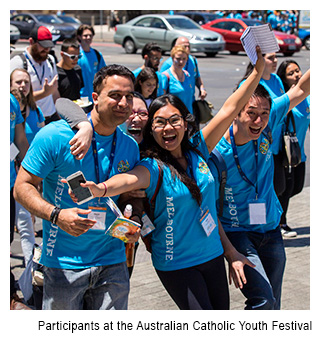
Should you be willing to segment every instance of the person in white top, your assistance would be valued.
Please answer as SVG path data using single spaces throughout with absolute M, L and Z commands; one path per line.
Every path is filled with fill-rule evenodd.
M 41 27 L 36 27 L 31 31 L 29 39 L 29 45 L 22 54 L 13 57 L 10 62 L 10 72 L 17 68 L 23 68 L 27 70 L 30 75 L 33 89 L 33 95 L 37 104 L 41 109 L 45 117 L 45 123 L 47 124 L 52 121 L 60 119 L 59 115 L 56 113 L 55 100 L 59 98 L 58 85 L 58 76 L 55 62 L 53 57 L 49 53 L 52 46 L 53 48 L 52 34 L 45 26 L 39 26 Z

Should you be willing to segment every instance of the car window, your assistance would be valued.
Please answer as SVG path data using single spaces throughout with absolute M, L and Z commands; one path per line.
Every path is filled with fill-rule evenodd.
M 162 20 L 158 18 L 154 18 L 154 20 L 152 22 L 150 27 L 154 28 L 165 29 L 166 29 L 166 26 Z
M 212 24 L 211 27 L 221 29 L 226 29 L 225 26 L 226 23 L 224 22 L 217 22 L 219 23 Z
M 196 14 L 195 13 L 193 20 L 201 25 L 202 24 L 204 24 L 204 20 L 203 16 Z
M 32 17 L 28 15 L 25 15 L 23 19 L 23 21 L 28 22 L 29 23 L 34 21 Z
M 229 30 L 233 32 L 240 32 L 244 31 L 243 27 L 238 23 L 236 22 L 226 22 L 225 29 Z
M 178 29 L 198 29 L 201 27 L 193 21 L 186 17 L 184 18 L 166 18 L 169 23 L 173 28 Z
M 50 15 L 38 15 L 36 16 L 38 20 L 42 22 L 54 24 L 55 23 L 63 23 L 63 21 L 57 17 Z
M 153 18 L 149 17 L 151 18 L 144 18 L 135 23 L 134 26 L 145 27 L 150 27 L 151 25 L 151 21 L 152 23 Z
M 12 19 L 15 21 L 23 21 L 23 16 L 19 15 L 17 16 L 16 16 Z

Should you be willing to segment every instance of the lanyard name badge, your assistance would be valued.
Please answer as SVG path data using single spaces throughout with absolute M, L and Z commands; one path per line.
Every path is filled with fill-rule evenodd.
M 30 64 L 35 72 L 36 75 L 39 81 L 40 85 L 41 86 L 42 86 L 42 82 L 44 77 L 45 68 L 45 64 L 43 61 L 42 66 L 42 72 L 41 79 L 34 65 L 29 57 L 27 53 L 24 53 L 25 57 L 27 58 L 30 63 Z
M 250 220 L 250 225 L 257 224 L 266 224 L 266 202 L 262 199 L 258 199 L 258 188 L 257 184 L 258 180 L 258 148 L 256 139 L 253 141 L 254 147 L 255 156 L 256 170 L 256 184 L 252 183 L 247 177 L 243 171 L 240 165 L 238 156 L 237 149 L 234 139 L 233 128 L 232 124 L 229 129 L 231 144 L 234 158 L 237 168 L 242 179 L 255 188 L 256 198 L 248 201 L 249 216 Z
M 213 230 L 215 229 L 216 225 L 216 224 L 212 216 L 208 207 L 206 206 L 203 210 L 200 206 L 200 217 L 199 221 L 203 229 L 208 237 L 209 237 Z M 186 157 L 188 164 L 189 171 L 192 178 L 196 181 L 193 172 L 192 168 L 191 159 L 190 160 L 189 155 L 186 154 L 185 158 Z
M 97 206 L 89 206 L 88 209 L 92 210 L 88 217 L 88 218 L 96 220 L 97 222 L 91 229 L 101 230 L 105 230 L 106 226 L 105 223 L 106 219 L 107 209 L 106 205 L 100 203 L 100 197 Z M 88 117 L 93 129 L 92 144 L 93 153 L 97 182 L 100 183 L 100 178 L 99 167 L 98 156 L 96 140 L 94 127 L 92 121 L 90 114 L 88 114 Z M 107 171 L 106 180 L 110 177 L 110 174 L 112 169 L 115 156 L 115 152 L 117 135 L 117 130 L 115 130 L 113 138 L 109 160 L 109 166 Z

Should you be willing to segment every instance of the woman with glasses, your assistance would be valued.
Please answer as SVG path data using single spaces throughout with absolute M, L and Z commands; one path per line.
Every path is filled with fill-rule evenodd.
M 194 96 L 194 84 L 192 79 L 190 75 L 184 68 L 188 60 L 188 52 L 186 48 L 182 45 L 178 45 L 173 47 L 171 51 L 171 57 L 173 61 L 172 66 L 167 70 L 162 73 L 162 86 L 164 90 L 164 93 L 169 93 L 173 94 L 182 100 L 191 114 L 193 113 L 193 109 L 192 105 Z
M 72 100 L 80 99 L 80 90 L 84 85 L 81 68 L 78 64 L 78 61 L 81 56 L 79 50 L 80 52 L 80 44 L 76 40 L 72 39 L 65 39 L 61 46 L 61 60 L 57 64 L 57 69 L 59 77 L 58 82 L 58 90 L 61 97 L 68 98 Z
M 236 251 L 226 237 L 218 220 L 215 204 L 215 183 L 206 162 L 211 152 L 231 123 L 247 102 L 258 84 L 264 67 L 264 62 L 259 48 L 257 48 L 258 60 L 254 70 L 242 86 L 229 97 L 215 117 L 201 131 L 194 135 L 195 130 L 194 121 L 188 109 L 180 99 L 171 94 L 164 95 L 155 99 L 150 106 L 148 120 L 144 130 L 142 146 L 142 161 L 132 170 L 125 174 L 117 175 L 102 183 L 87 182 L 82 185 L 91 189 L 95 197 L 114 196 L 131 190 L 144 189 L 149 200 L 154 195 L 161 173 L 162 181 L 155 203 L 154 217 L 153 221 L 155 228 L 151 234 L 152 261 L 161 282 L 180 309 L 229 309 L 229 294 L 223 256 L 230 262 L 229 280 L 233 279 L 236 286 L 242 288 L 246 281 L 243 269 L 245 264 L 253 266 L 248 260 Z M 72 199 L 76 201 L 75 196 L 70 192 Z

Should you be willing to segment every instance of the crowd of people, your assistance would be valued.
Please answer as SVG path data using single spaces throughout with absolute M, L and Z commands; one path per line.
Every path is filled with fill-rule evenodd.
M 134 268 L 126 265 L 126 248 L 138 248 L 140 236 L 151 254 L 156 273 L 165 288 L 180 309 L 229 309 L 229 292 L 224 256 L 229 264 L 229 278 L 247 299 L 245 309 L 281 309 L 281 288 L 285 265 L 284 237 L 293 237 L 297 234 L 287 225 L 286 214 L 290 198 L 302 190 L 305 168 L 304 140 L 310 121 L 310 70 L 303 74 L 294 60 L 285 61 L 277 68 L 276 54 L 263 55 L 257 46 L 257 65 L 250 65 L 244 78 L 213 119 L 201 129 L 193 104 L 196 99 L 205 100 L 207 95 L 195 56 L 190 56 L 190 43 L 186 37 L 178 38 L 170 56 L 159 69 L 162 53 L 157 43 L 148 43 L 142 50 L 143 65 L 132 71 L 122 65 L 112 64 L 107 66 L 101 53 L 91 47 L 94 31 L 88 24 L 78 28 L 77 39 L 63 40 L 59 62 L 49 54 L 53 44 L 50 31 L 41 26 L 31 32 L 28 46 L 24 53 L 11 58 L 10 95 L 10 216 L 11 244 L 15 225 L 19 231 L 26 268 L 32 262 L 35 239 L 33 228 L 34 216 L 43 218 L 43 239 L 41 261 L 43 268 L 42 309 L 127 309 L 130 277 Z M 128 244 L 104 233 L 115 217 L 108 204 L 108 196 L 112 198 L 122 211 L 128 203 L 133 207 L 131 219 L 141 224 L 141 229 L 127 234 Z M 296 130 L 302 154 L 301 163 L 296 167 L 285 167 L 281 162 L 281 141 L 288 111 L 297 119 Z M 218 181 L 208 164 L 214 148 L 219 151 L 226 163 L 228 175 L 224 193 L 222 215 L 216 207 Z M 80 169 L 87 180 L 82 186 L 90 188 L 94 199 L 77 206 L 77 198 L 68 188 L 66 178 Z M 30 309 L 17 295 L 14 277 L 10 269 L 11 286 L 10 305 L 12 309 Z

